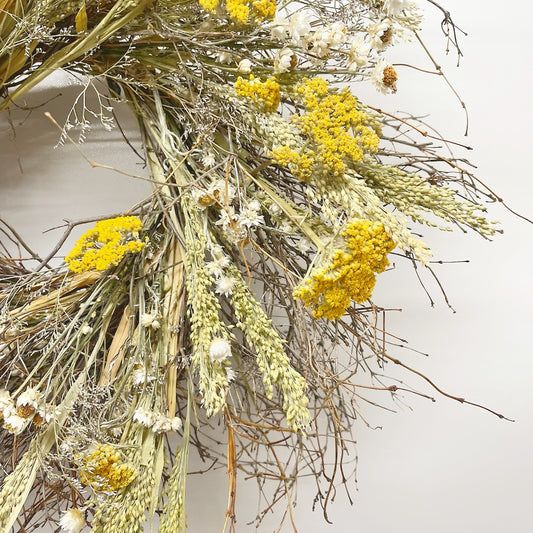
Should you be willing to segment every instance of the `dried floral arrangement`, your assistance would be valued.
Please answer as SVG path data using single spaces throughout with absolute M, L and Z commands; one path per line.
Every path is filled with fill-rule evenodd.
M 325 515 L 336 486 L 347 482 L 345 459 L 365 389 L 381 390 L 390 399 L 403 387 L 383 376 L 386 361 L 409 368 L 388 349 L 396 343 L 380 321 L 386 311 L 370 300 L 377 276 L 389 266 L 389 256 L 430 270 L 431 249 L 413 231 L 423 225 L 470 230 L 489 238 L 498 228 L 485 218 L 483 202 L 500 200 L 463 163 L 438 148 L 447 141 L 429 134 L 421 122 L 375 109 L 356 98 L 357 84 L 371 80 L 381 93 L 395 92 L 401 81 L 386 57 L 391 46 L 403 39 L 419 40 L 420 13 L 415 3 L 405 0 L 301 0 L 0 0 L 0 109 L 5 109 L 58 68 L 107 86 L 101 112 L 103 121 L 114 101 L 127 101 L 139 123 L 154 194 L 118 217 L 96 222 L 78 241 L 60 268 L 49 265 L 74 225 L 46 259 L 25 248 L 15 230 L 2 221 L 2 233 L 37 261 L 33 269 L 3 252 L 0 258 L 0 386 L 1 454 L 0 531 L 36 531 L 50 523 L 72 533 L 91 526 L 93 532 L 139 532 L 155 518 L 161 533 L 186 531 L 185 503 L 189 453 L 194 449 L 207 463 L 226 467 L 229 484 L 224 530 L 235 531 L 236 480 L 239 469 L 258 481 L 267 510 L 280 507 L 280 519 L 293 523 L 291 493 L 300 474 L 313 475 L 317 484 L 317 500 Z M 444 17 L 443 26 L 451 43 L 457 45 L 454 25 L 447 10 L 428 0 Z M 84 129 L 83 122 L 64 126 L 64 140 L 73 125 Z M 330 469 L 324 471 L 327 454 L 332 456 Z

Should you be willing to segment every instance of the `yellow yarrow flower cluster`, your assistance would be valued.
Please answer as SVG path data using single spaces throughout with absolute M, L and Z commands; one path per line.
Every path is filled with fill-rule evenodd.
M 226 0 L 226 9 L 231 19 L 238 23 L 243 24 L 247 22 L 250 10 L 248 4 L 247 0 Z
M 281 98 L 281 93 L 279 85 L 274 78 L 270 78 L 263 82 L 251 74 L 248 81 L 239 76 L 235 83 L 235 88 L 238 95 L 251 99 L 256 106 L 263 112 L 273 112 L 278 108 Z
M 220 1 L 221 0 L 199 0 L 200 5 L 201 5 L 204 10 L 210 13 L 214 13 L 215 9 L 219 5 Z
M 347 161 L 357 162 L 362 160 L 366 154 L 371 154 L 377 151 L 379 140 L 378 133 L 371 127 L 369 118 L 361 109 L 356 98 L 346 89 L 332 94 L 325 79 L 319 78 L 306 79 L 297 87 L 296 91 L 306 112 L 300 116 L 293 117 L 293 121 L 303 136 L 311 142 L 310 147 L 300 152 L 286 146 L 275 147 L 271 155 L 278 164 L 289 167 L 299 179 L 306 181 L 313 172 L 330 176 L 339 176 L 344 174 Z
M 74 247 L 66 257 L 65 261 L 72 272 L 79 273 L 94 269 L 102 271 L 112 266 L 117 266 L 126 253 L 136 253 L 143 249 L 146 243 L 139 240 L 139 233 L 142 229 L 142 224 L 139 218 L 134 216 L 119 217 L 98 222 L 93 229 L 86 232 L 76 243 Z
M 336 250 L 330 260 L 325 266 L 314 269 L 293 292 L 294 296 L 303 300 L 305 305 L 313 307 L 313 313 L 316 318 L 327 318 L 331 320 L 340 318 L 351 304 L 352 300 L 361 303 L 368 299 L 371 295 L 376 282 L 376 273 L 382 273 L 388 264 L 387 254 L 394 249 L 395 245 L 384 229 L 383 225 L 364 220 L 350 222 L 342 234 L 347 251 L 340 249 Z
M 250 4 L 253 10 L 256 14 L 258 19 L 263 20 L 270 20 L 274 18 L 276 11 L 276 0 L 251 0 Z
M 258 23 L 265 20 L 270 20 L 274 18 L 276 10 L 276 0 L 226 0 L 225 5 L 226 11 L 232 20 L 240 24 L 247 24 L 251 11 L 254 16 L 254 21 Z M 213 14 L 220 3 L 220 0 L 199 0 L 200 5 L 209 13 Z
M 82 483 L 89 486 L 95 490 L 102 491 L 115 491 L 129 485 L 136 475 L 136 469 L 130 464 L 121 462 L 120 457 L 116 449 L 112 446 L 108 444 L 98 444 L 95 450 L 83 458 L 82 464 L 80 468 L 80 479 Z

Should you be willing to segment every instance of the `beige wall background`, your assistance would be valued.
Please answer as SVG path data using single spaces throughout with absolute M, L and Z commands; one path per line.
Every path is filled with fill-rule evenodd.
M 531 279 L 533 227 L 498 205 L 491 205 L 492 217 L 501 221 L 505 233 L 488 242 L 478 236 L 424 231 L 437 260 L 470 262 L 434 266 L 456 313 L 451 312 L 429 276 L 425 276 L 436 302 L 432 308 L 413 271 L 400 263 L 380 278 L 373 300 L 385 307 L 403 309 L 387 316 L 389 329 L 429 356 L 403 351 L 396 353 L 432 378 L 447 392 L 484 404 L 514 419 L 514 423 L 502 421 L 483 411 L 448 400 L 435 393 L 436 404 L 409 395 L 394 414 L 368 407 L 364 412 L 375 430 L 360 424 L 355 430 L 359 463 L 354 505 L 350 507 L 341 488 L 328 513 L 334 524 L 323 523 L 320 510 L 312 512 L 313 484 L 304 479 L 299 486 L 296 513 L 299 532 L 355 531 L 365 533 L 407 532 L 411 533 L 488 532 L 522 533 L 530 529 L 533 425 L 532 406 L 533 359 L 531 337 L 533 285 Z M 458 69 L 454 53 L 445 56 L 445 38 L 439 33 L 440 13 L 428 3 L 423 3 L 427 18 L 421 35 L 469 108 L 469 136 L 464 138 L 464 111 L 441 78 L 399 66 L 399 94 L 382 98 L 369 87 L 356 89 L 365 102 L 394 111 L 405 109 L 417 115 L 431 114 L 428 120 L 444 135 L 476 147 L 466 155 L 477 167 L 476 174 L 500 194 L 515 211 L 531 217 L 532 184 L 530 158 L 533 116 L 530 94 L 533 81 L 529 49 L 529 26 L 533 13 L 530 1 L 520 0 L 507 7 L 498 2 L 443 0 L 459 26 L 469 34 L 460 40 L 464 56 Z M 141 176 L 145 171 L 117 128 L 107 133 L 92 116 L 92 126 L 83 144 L 56 147 L 60 132 L 44 114 L 47 110 L 63 125 L 75 98 L 80 94 L 80 85 L 74 78 L 54 76 L 8 113 L 0 113 L 0 213 L 38 253 L 46 254 L 63 230 L 44 232 L 68 219 L 119 213 L 149 193 L 147 183 L 90 166 L 83 157 Z M 189 485 L 188 504 L 191 533 L 220 531 L 224 518 L 227 485 L 223 470 L 208 477 L 194 476 Z M 237 532 L 251 532 L 257 505 L 255 483 L 240 481 Z M 432 69 L 428 60 L 415 44 L 398 47 L 393 61 Z M 139 145 L 134 119 L 120 105 L 116 112 L 130 142 Z M 422 381 L 390 367 L 387 372 L 407 381 L 419 390 L 434 394 Z M 274 531 L 279 517 L 267 517 L 259 531 Z M 95 91 L 87 90 L 87 98 L 95 105 Z M 287 524 L 280 531 L 292 531 Z

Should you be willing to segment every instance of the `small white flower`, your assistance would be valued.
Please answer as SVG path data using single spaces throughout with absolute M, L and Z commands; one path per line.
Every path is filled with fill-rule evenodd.
M 14 403 L 9 391 L 4 389 L 0 391 L 0 411 L 2 411 L 6 409 L 14 409 Z
M 182 425 L 182 421 L 180 417 L 174 416 L 176 417 L 171 418 L 170 421 L 171 429 L 176 432 L 180 430 L 183 424 Z
M 301 11 L 290 17 L 288 26 L 287 30 L 291 38 L 294 43 L 298 43 L 304 38 L 311 32 L 311 14 Z
M 390 16 L 396 17 L 401 14 L 403 10 L 410 8 L 410 0 L 384 0 L 383 6 L 383 10 Z
M 15 412 L 4 419 L 3 427 L 11 434 L 18 435 L 23 432 L 29 423 L 30 419 L 29 418 L 25 418 L 18 416 Z
M 211 360 L 220 362 L 226 359 L 231 356 L 231 346 L 229 342 L 225 339 L 221 338 L 216 338 L 211 341 L 209 351 L 209 355 Z
M 396 85 L 397 75 L 393 66 L 383 59 L 381 59 L 374 68 L 372 72 L 371 79 L 378 90 L 384 94 L 393 93 L 397 92 Z
M 53 417 L 54 419 L 55 410 L 56 410 L 54 405 L 50 404 L 45 404 L 38 408 L 37 413 L 41 418 L 43 423 L 48 424 Z
M 226 276 L 222 276 L 217 279 L 215 291 L 219 294 L 223 294 L 224 296 L 228 296 L 232 294 L 233 288 L 235 284 L 235 280 L 233 278 Z
M 143 365 L 139 364 L 135 364 L 133 369 L 132 376 L 134 386 L 141 386 L 148 382 L 149 380 L 146 369 Z
M 277 12 L 274 19 L 271 24 L 271 37 L 273 40 L 282 41 L 286 40 L 289 22 L 286 17 L 282 15 Z
M 41 406 L 42 402 L 42 395 L 37 389 L 33 388 L 28 388 L 17 398 L 16 405 L 18 407 L 28 405 L 26 406 L 31 406 L 36 409 Z
M 206 266 L 209 273 L 217 278 L 223 275 L 225 269 L 230 263 L 230 259 L 226 256 L 222 256 L 217 258 L 212 261 L 206 263 Z
M 156 313 L 145 313 L 141 315 L 140 323 L 141 322 L 142 327 L 148 328 L 150 327 L 154 329 L 158 329 L 160 327 L 160 323 L 159 322 L 156 318 Z
M 262 214 L 260 214 L 261 208 L 260 204 L 257 200 L 253 200 L 246 205 L 242 207 L 240 213 L 236 217 L 237 224 L 242 228 L 249 228 L 260 224 L 264 224 L 264 218 Z
M 370 25 L 367 29 L 367 32 L 370 39 L 370 46 L 375 50 L 384 50 L 388 45 L 392 44 L 392 34 L 393 30 L 391 21 L 387 18 L 383 19 L 383 20 Z
M 346 28 L 342 22 L 336 22 L 335 23 L 318 29 L 313 35 L 308 38 L 307 42 L 307 46 L 311 51 L 313 55 L 323 59 L 329 56 L 332 48 L 338 48 L 346 39 Z
M 285 47 L 277 52 L 274 58 L 274 73 L 283 73 L 287 72 L 296 66 L 297 58 L 293 51 L 289 48 Z
M 249 59 L 245 58 L 239 62 L 238 69 L 239 73 L 244 74 L 249 74 L 252 70 L 252 63 Z
M 233 206 L 229 206 L 221 210 L 219 218 L 215 224 L 221 226 L 225 230 L 232 226 L 232 223 L 234 223 L 236 218 L 235 213 Z
M 84 517 L 82 513 L 79 509 L 68 509 L 62 516 L 59 523 L 62 531 L 69 533 L 79 533 L 85 526 L 85 521 Z
M 233 369 L 229 368 L 228 368 L 226 372 L 226 375 L 228 383 L 234 382 L 233 381 L 236 379 L 237 375 L 237 374 Z
M 202 164 L 207 168 L 210 168 L 216 165 L 216 159 L 213 153 L 209 152 L 207 154 L 203 156 L 202 160 Z
M 133 420 L 138 423 L 148 428 L 152 427 L 156 419 L 154 412 L 144 407 L 140 407 L 135 410 L 133 416 Z
M 81 328 L 80 327 L 80 331 L 82 335 L 86 335 L 90 334 L 93 330 L 93 328 L 87 324 L 83 324 Z
M 228 181 L 222 179 L 217 181 L 210 187 L 209 191 L 213 194 L 217 194 L 218 191 L 218 196 L 222 204 L 226 205 L 231 203 L 235 197 L 236 193 L 235 187 Z
M 156 433 L 162 433 L 171 431 L 172 429 L 171 419 L 168 417 L 159 413 L 158 413 L 152 427 L 152 431 Z
M 368 57 L 370 52 L 370 46 L 364 42 L 364 40 L 359 36 L 352 38 L 350 49 L 348 55 L 347 68 L 351 70 L 355 70 L 366 65 L 368 61 Z
M 211 255 L 216 259 L 221 257 L 224 256 L 224 249 L 221 245 L 217 244 L 212 244 L 214 245 L 211 245 L 209 250 L 210 250 Z

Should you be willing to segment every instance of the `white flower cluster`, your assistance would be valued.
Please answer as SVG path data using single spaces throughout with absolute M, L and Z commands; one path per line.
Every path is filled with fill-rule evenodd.
M 181 418 L 177 417 L 169 417 L 161 413 L 157 413 L 145 407 L 138 407 L 133 414 L 133 420 L 143 426 L 150 429 L 155 433 L 166 433 L 172 431 L 178 431 L 182 426 Z
M 0 390 L 0 417 L 3 421 L 3 428 L 15 435 L 22 433 L 33 420 L 34 425 L 40 426 L 50 421 L 54 411 L 52 407 L 44 402 L 42 395 L 36 388 L 28 388 L 17 398 L 16 403 L 8 390 Z
M 360 28 L 354 33 L 349 32 L 346 26 L 340 21 L 325 25 L 321 24 L 315 29 L 315 15 L 305 9 L 291 15 L 286 15 L 278 12 L 270 27 L 272 39 L 288 44 L 274 55 L 274 69 L 276 73 L 288 72 L 298 64 L 298 58 L 295 51 L 299 50 L 312 62 L 319 63 L 329 58 L 336 51 L 339 58 L 343 57 L 347 69 L 353 72 L 359 71 L 369 64 L 374 65 L 370 78 L 381 92 L 388 93 L 396 91 L 394 84 L 383 84 L 383 60 L 378 61 L 379 54 L 401 39 L 410 40 L 414 31 L 418 29 L 421 18 L 416 4 L 408 0 L 385 0 L 381 9 L 382 18 L 375 18 L 365 27 Z

